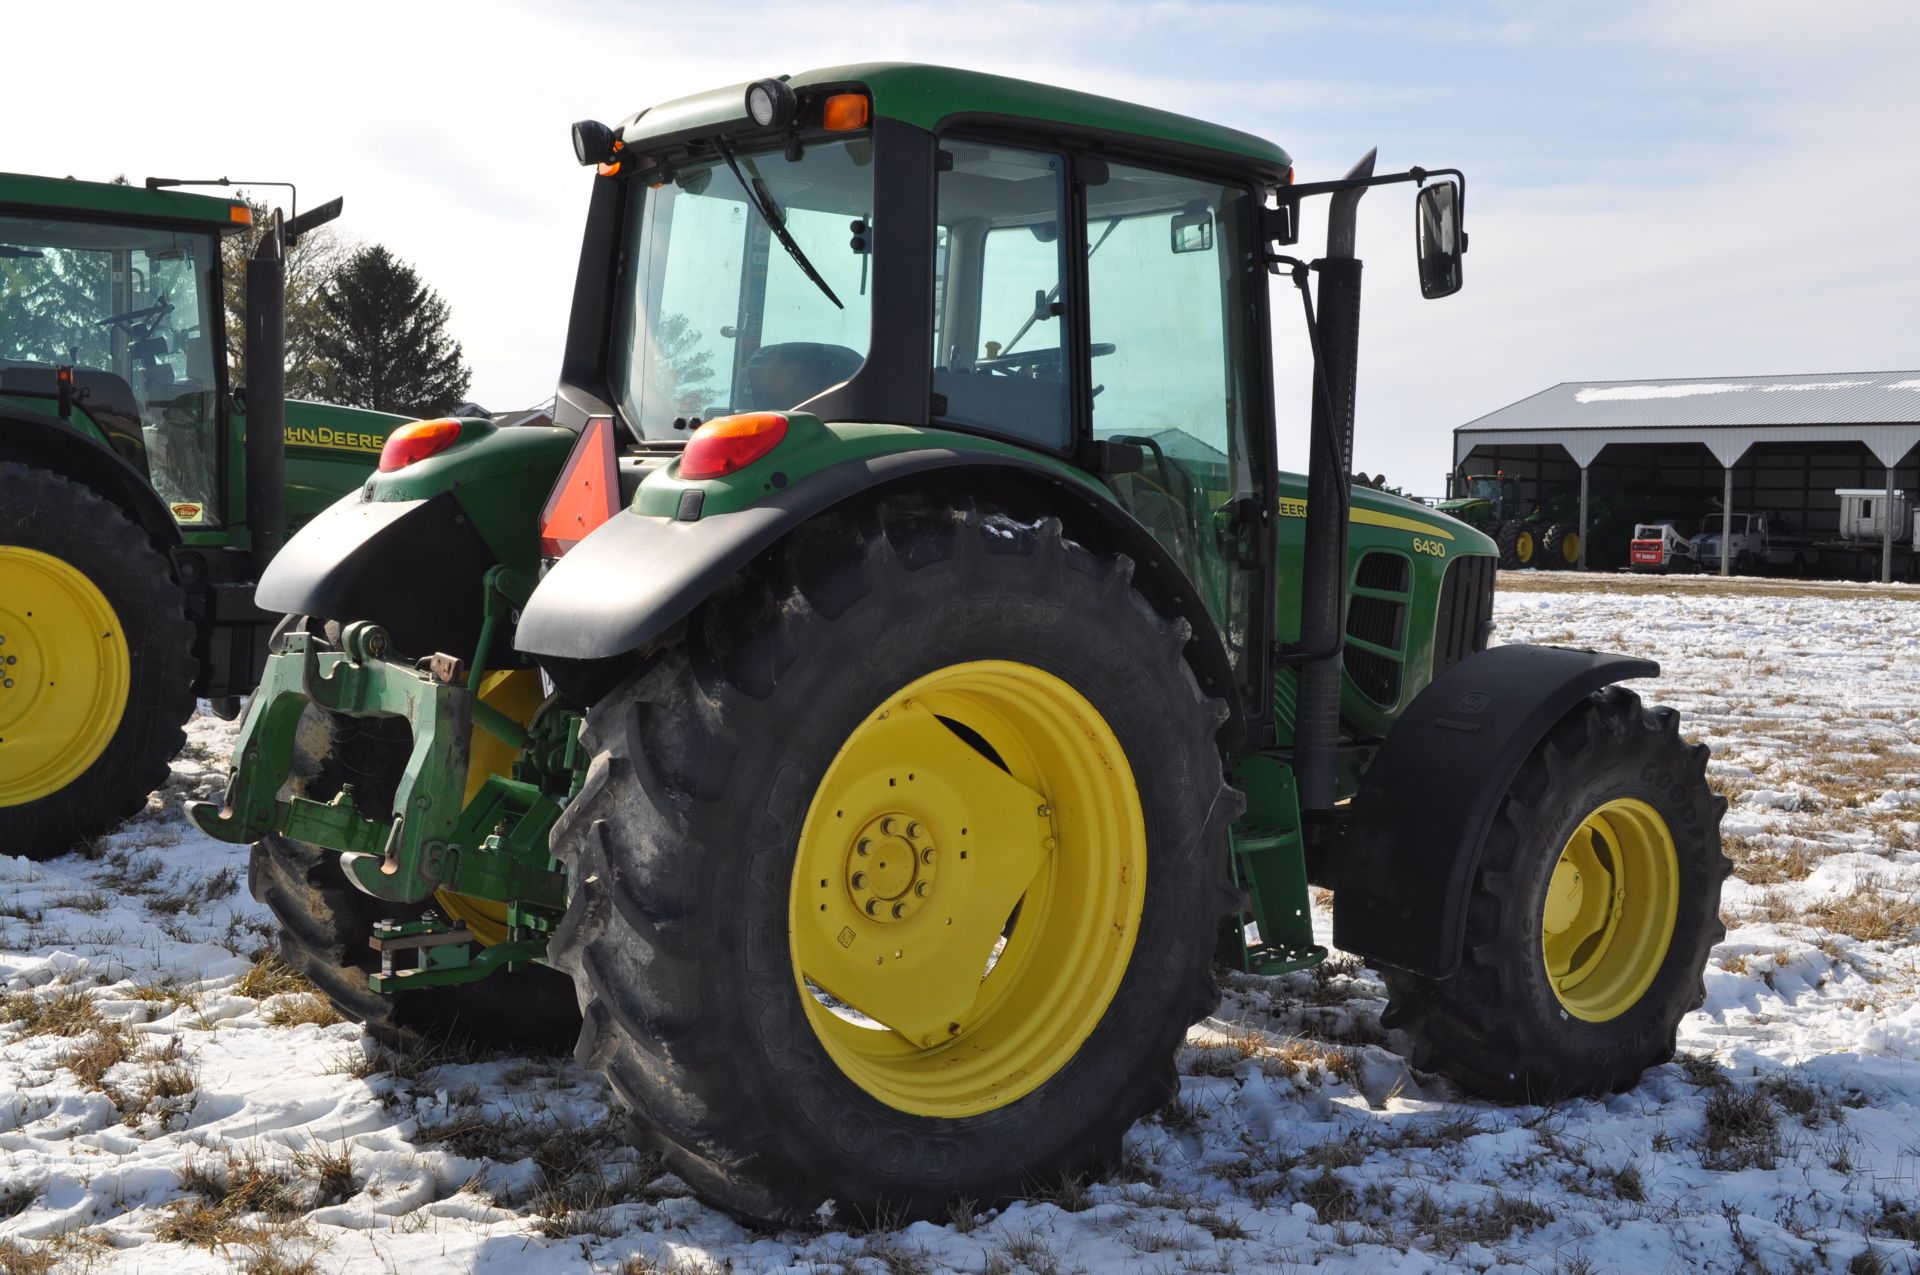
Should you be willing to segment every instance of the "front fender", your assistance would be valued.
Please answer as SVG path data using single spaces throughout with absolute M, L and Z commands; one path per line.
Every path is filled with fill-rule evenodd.
M 1413 700 L 1378 752 L 1363 779 L 1335 879 L 1334 945 L 1374 962 L 1437 978 L 1452 974 L 1460 957 L 1469 895 L 1491 821 L 1519 768 L 1560 718 L 1593 691 L 1624 679 L 1659 675 L 1657 663 L 1621 655 L 1528 645 L 1506 645 L 1472 656 L 1442 674 Z

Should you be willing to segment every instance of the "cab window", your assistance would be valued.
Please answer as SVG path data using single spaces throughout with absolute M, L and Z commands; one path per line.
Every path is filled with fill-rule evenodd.
M 1066 260 L 1062 231 L 1065 202 L 1064 159 L 1059 155 L 1005 146 L 946 141 L 939 180 L 933 363 L 934 419 L 938 423 L 1005 435 L 1035 446 L 1064 451 L 1071 443 L 1068 336 L 1063 295 Z

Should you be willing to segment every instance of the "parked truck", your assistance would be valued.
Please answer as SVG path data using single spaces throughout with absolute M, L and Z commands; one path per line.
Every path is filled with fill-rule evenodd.
M 1840 567 L 1849 574 L 1867 578 L 1920 579 L 1920 513 L 1908 492 L 1868 488 L 1836 488 L 1840 504 L 1837 538 L 1819 543 L 1817 547 L 1830 560 L 1834 554 L 1847 555 Z
M 1704 519 L 1701 534 L 1693 540 L 1696 559 L 1702 571 L 1721 572 L 1724 557 L 1729 563 L 1728 574 L 1745 575 L 1767 570 L 1783 570 L 1797 576 L 1805 576 L 1816 566 L 1819 552 L 1812 537 L 1779 515 L 1768 513 L 1735 513 L 1727 516 L 1727 535 L 1723 536 L 1723 522 L 1720 514 L 1710 514 Z

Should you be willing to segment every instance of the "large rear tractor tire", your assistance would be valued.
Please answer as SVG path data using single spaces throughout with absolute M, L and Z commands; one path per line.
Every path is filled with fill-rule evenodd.
M 1508 521 L 1497 528 L 1495 535 L 1499 567 L 1506 569 L 1519 569 L 1522 565 L 1518 554 L 1519 542 L 1522 534 L 1531 532 L 1526 523 L 1516 519 Z
M 1060 524 L 898 500 L 828 517 L 762 559 L 690 618 L 683 637 L 590 711 L 584 737 L 594 757 L 583 789 L 554 831 L 554 853 L 569 866 L 574 894 L 551 953 L 575 978 L 585 1017 L 578 1056 L 604 1073 L 630 1109 L 634 1135 L 709 1202 L 770 1225 L 802 1222 L 830 1201 L 844 1217 L 944 1217 L 952 1199 L 986 1205 L 1114 1164 L 1127 1127 L 1175 1095 L 1174 1053 L 1187 1027 L 1218 1004 L 1210 964 L 1218 919 L 1232 909 L 1225 833 L 1241 802 L 1225 784 L 1216 737 L 1226 706 L 1202 693 L 1182 656 L 1188 623 L 1157 614 L 1131 585 L 1132 564 L 1064 540 Z
M 393 1049 L 407 1050 L 456 1041 L 477 1047 L 559 1052 L 576 1042 L 580 1019 L 567 977 L 540 965 L 495 975 L 479 982 L 389 995 L 371 991 L 367 979 L 378 967 L 378 956 L 368 945 L 373 923 L 382 918 L 415 919 L 431 907 L 466 920 L 483 943 L 489 939 L 489 908 L 483 902 L 455 897 L 428 904 L 399 904 L 373 898 L 350 884 L 335 852 L 272 834 L 252 847 L 249 865 L 250 893 L 273 912 L 280 926 L 279 949 L 286 963 L 313 983 L 341 1016 L 363 1024 L 374 1038 Z M 406 724 L 396 718 L 353 718 L 312 709 L 301 725 L 301 754 L 292 784 L 296 793 L 317 800 L 331 799 L 347 781 L 354 785 L 356 805 L 365 817 L 391 818 L 392 797 L 411 745 Z M 474 767 L 505 768 L 513 758 L 497 759 L 476 738 Z M 538 674 L 523 672 L 513 676 L 529 679 L 537 692 Z
M 1542 565 L 1551 569 L 1578 569 L 1580 558 L 1580 537 L 1577 525 L 1566 523 L 1555 523 L 1547 529 L 1541 541 L 1541 551 Z
M 149 795 L 166 781 L 170 762 L 185 743 L 183 726 L 194 709 L 194 633 L 167 558 L 125 512 L 88 488 L 45 470 L 0 461 L 0 722 L 0 854 L 45 860 L 143 810 Z
M 1470 1092 L 1500 1099 L 1536 1101 L 1625 1090 L 1647 1069 L 1673 1057 L 1679 1020 L 1704 1000 L 1703 974 L 1711 949 L 1725 935 L 1718 902 L 1731 865 L 1721 850 L 1719 822 L 1726 805 L 1705 782 L 1706 747 L 1683 742 L 1674 710 L 1645 707 L 1634 693 L 1615 687 L 1596 693 L 1562 719 L 1523 765 L 1494 816 L 1469 899 L 1463 956 L 1453 976 L 1436 980 L 1387 969 L 1389 1008 L 1383 1022 L 1412 1036 L 1416 1065 L 1441 1071 Z

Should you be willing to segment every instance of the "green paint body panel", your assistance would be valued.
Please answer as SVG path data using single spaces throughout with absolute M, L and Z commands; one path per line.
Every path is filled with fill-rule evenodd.
M 995 75 L 938 66 L 902 63 L 864 63 L 817 69 L 783 78 L 796 90 L 818 86 L 859 85 L 869 91 L 876 116 L 896 119 L 930 131 L 957 120 L 1009 120 L 1143 138 L 1169 146 L 1202 150 L 1250 165 L 1277 182 L 1293 163 L 1285 150 L 1254 135 L 1178 114 L 1120 100 Z M 647 108 L 624 121 L 618 133 L 629 147 L 643 148 L 651 141 L 748 124 L 744 103 L 747 81 Z
M 106 434 L 90 417 L 81 403 L 73 405 L 69 418 L 62 420 L 54 410 L 54 404 L 44 397 L 35 395 L 16 395 L 0 394 L 0 408 L 32 414 L 50 424 L 71 430 L 104 447 L 109 446 Z
M 797 485 L 808 476 L 842 462 L 937 448 L 1011 457 L 1049 469 L 1063 479 L 1105 497 L 1107 490 L 1088 474 L 1044 453 L 983 435 L 933 427 L 854 423 L 825 424 L 811 415 L 791 413 L 785 437 L 770 454 L 723 478 L 690 481 L 679 476 L 679 462 L 657 469 L 642 482 L 630 507 L 637 513 L 674 518 L 685 490 L 703 490 L 703 517 L 718 516 L 744 509 L 785 488 Z
M 290 534 L 344 495 L 356 489 L 373 472 L 386 436 L 411 418 L 372 410 L 288 399 L 286 406 L 286 509 Z M 233 419 L 229 456 L 243 456 L 244 416 Z M 244 505 L 244 490 L 234 493 Z M 244 522 L 244 513 L 230 522 Z
M 35 210 L 54 216 L 69 213 L 107 219 L 136 219 L 146 221 L 178 221 L 195 223 L 195 228 L 230 232 L 245 229 L 251 224 L 251 211 L 245 202 L 168 189 L 152 190 L 139 186 L 0 172 L 0 211 Z M 244 210 L 247 220 L 235 221 L 233 209 Z
M 485 420 L 463 420 L 461 438 L 448 449 L 390 473 L 376 473 L 366 482 L 371 501 L 419 500 L 451 490 L 498 562 L 530 576 L 539 569 L 538 517 L 565 462 L 579 436 L 565 428 L 524 426 L 500 430 Z

